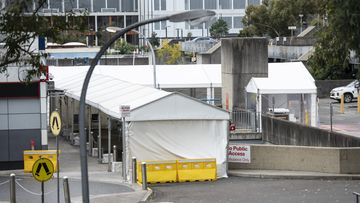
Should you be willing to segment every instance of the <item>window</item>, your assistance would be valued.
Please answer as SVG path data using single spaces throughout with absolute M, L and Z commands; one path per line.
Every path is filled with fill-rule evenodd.
M 185 0 L 185 10 L 190 10 L 190 6 L 189 1 L 191 0 Z
M 219 0 L 219 7 L 222 9 L 231 9 L 232 4 L 231 6 L 231 0 Z
M 232 29 L 232 17 L 222 17 L 222 18 L 227 24 L 229 29 Z
M 260 5 L 260 0 L 248 0 L 249 5 Z
M 89 12 L 91 9 L 91 4 L 90 0 L 79 0 L 79 8 L 84 8 L 88 10 Z M 95 3 L 95 0 L 94 1 Z
M 50 3 L 50 8 L 53 9 L 58 9 L 59 12 L 62 12 L 62 1 L 56 0 L 51 0 Z
M 161 21 L 161 29 L 163 30 L 167 29 L 167 21 Z
M 204 1 L 205 3 L 205 9 L 216 9 L 217 5 L 216 7 L 216 0 L 206 0 Z
M 245 3 L 246 0 L 233 0 L 233 5 L 234 9 L 245 9 L 245 5 L 246 1 Z
M 76 0 L 64 0 L 65 8 L 65 12 L 71 11 L 73 8 L 77 8 L 77 4 Z
M 155 22 L 154 25 L 154 29 L 157 30 L 166 30 L 167 25 L 167 21 L 163 21 L 159 22 Z
M 101 12 L 101 8 L 106 8 L 105 3 L 105 1 L 103 0 L 93 0 L 93 11 L 96 12 Z
M 156 30 L 160 30 L 160 22 L 155 22 L 154 25 L 154 29 Z
M 190 25 L 190 29 L 203 29 L 203 24 L 205 23 L 201 23 L 201 24 L 193 26 Z
M 243 28 L 242 19 L 242 17 L 234 17 L 234 28 Z
M 117 12 L 119 9 L 119 0 L 107 0 L 107 8 L 115 8 Z
M 155 0 L 154 3 L 154 10 L 166 10 L 166 0 Z
M 197 9 L 203 9 L 203 0 L 190 0 L 190 10 Z
M 139 1 L 135 0 L 121 0 L 121 7 L 122 11 L 127 12 L 133 12 L 137 11 L 138 7 L 137 2 Z

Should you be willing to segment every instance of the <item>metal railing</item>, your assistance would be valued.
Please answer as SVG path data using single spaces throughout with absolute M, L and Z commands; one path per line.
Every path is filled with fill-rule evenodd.
M 252 132 L 256 132 L 256 113 L 252 111 L 246 110 L 237 110 L 232 112 L 231 113 L 231 123 L 235 124 L 235 128 L 241 131 Z

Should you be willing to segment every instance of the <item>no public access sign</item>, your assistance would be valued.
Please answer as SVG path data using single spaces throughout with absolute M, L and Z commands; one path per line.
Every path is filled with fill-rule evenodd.
M 228 161 L 230 162 L 247 163 L 251 163 L 251 150 L 250 146 L 244 145 L 234 145 L 230 144 L 228 148 Z

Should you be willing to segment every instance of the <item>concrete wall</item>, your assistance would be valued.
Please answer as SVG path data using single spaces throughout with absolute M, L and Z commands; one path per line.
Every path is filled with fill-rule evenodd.
M 222 106 L 227 110 L 231 111 L 238 108 L 245 108 L 245 88 L 249 81 L 253 77 L 267 77 L 268 71 L 268 61 L 267 40 L 264 38 L 231 38 L 227 39 L 221 39 L 222 79 L 223 88 L 222 95 Z
M 316 81 L 317 90 L 317 94 L 319 98 L 329 98 L 330 94 L 330 91 L 334 88 L 347 85 L 348 84 L 354 80 L 352 79 L 348 79 L 350 80 L 316 80 L 315 83 Z
M 344 174 L 355 174 L 360 173 L 360 162 L 355 158 L 360 156 L 360 148 L 337 148 L 315 147 L 288 146 L 268 145 L 251 145 L 251 163 L 247 164 L 241 163 L 229 163 L 229 169 L 250 169 L 273 170 L 286 170 L 305 171 L 329 173 Z
M 263 140 L 270 143 L 278 145 L 286 145 L 309 146 L 336 147 L 360 147 L 360 138 L 335 132 L 332 132 L 318 128 L 311 127 L 288 121 L 263 116 L 262 118 L 263 136 Z

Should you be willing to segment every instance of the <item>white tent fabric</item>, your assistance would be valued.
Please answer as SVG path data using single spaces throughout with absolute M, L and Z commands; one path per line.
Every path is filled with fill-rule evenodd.
M 268 78 L 261 78 L 253 77 L 250 81 L 246 87 L 246 91 L 252 93 L 256 93 L 259 91 L 260 94 L 317 94 L 317 89 L 315 85 L 315 81 L 307 69 L 302 62 L 289 62 L 285 63 L 268 63 Z
M 192 64 L 190 65 L 156 65 L 156 84 L 161 88 L 198 88 L 221 87 L 221 64 Z M 153 65 L 120 66 L 104 65 L 100 65 L 95 68 L 94 73 L 110 76 L 121 80 L 137 84 L 153 87 Z M 49 71 L 57 80 L 66 77 L 75 73 L 87 72 L 89 66 L 63 66 L 65 67 L 50 66 Z
M 126 147 L 129 151 L 126 161 L 130 166 L 130 156 L 136 156 L 138 160 L 160 160 L 184 158 L 216 158 L 218 172 L 217 173 L 218 177 L 226 177 L 226 152 L 228 133 L 228 126 L 229 114 L 225 111 L 192 98 L 176 93 L 171 93 L 148 87 L 132 84 L 109 76 L 93 73 L 89 85 L 87 92 L 86 102 L 90 105 L 115 118 L 120 119 L 119 105 L 130 105 L 131 111 L 131 116 L 126 119 L 130 123 L 127 130 L 129 136 L 126 140 Z M 67 76 L 59 77 L 55 77 L 55 89 L 64 89 L 66 95 L 75 99 L 79 100 L 83 81 L 86 73 L 82 71 L 63 74 Z

